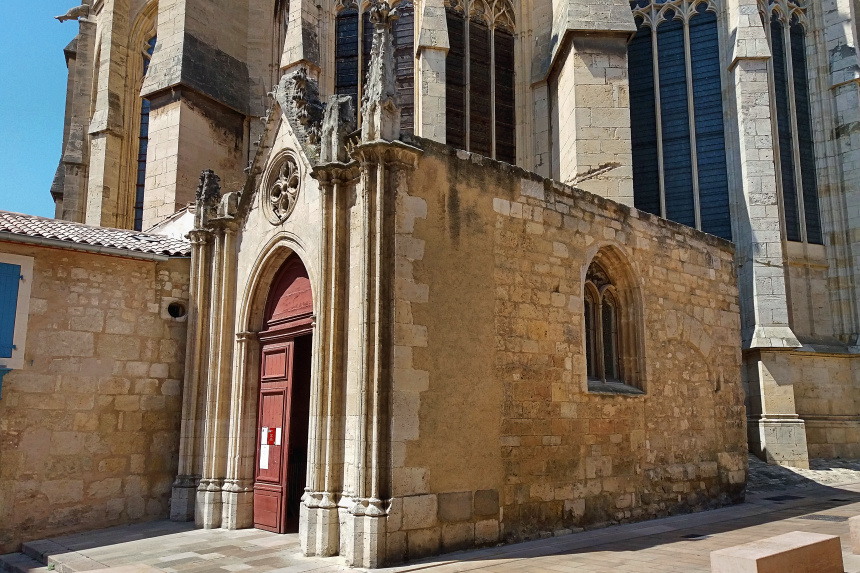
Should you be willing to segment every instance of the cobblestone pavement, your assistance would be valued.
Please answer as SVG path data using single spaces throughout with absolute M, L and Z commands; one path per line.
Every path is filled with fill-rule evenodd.
M 709 553 L 715 550 L 796 530 L 841 535 L 846 573 L 860 573 L 860 557 L 851 553 L 847 519 L 860 513 L 860 461 L 812 462 L 813 470 L 786 470 L 752 461 L 750 482 L 752 491 L 743 505 L 527 542 L 447 555 L 381 571 L 391 573 L 426 570 L 430 573 L 457 573 L 467 571 L 486 573 L 709 573 Z M 155 522 L 63 537 L 44 542 L 60 571 L 62 564 L 75 565 L 74 570 L 83 571 L 107 568 L 118 573 L 145 572 L 188 573 L 207 572 L 288 573 L 306 571 L 321 573 L 349 570 L 339 558 L 315 559 L 300 556 L 297 535 L 277 535 L 255 530 L 228 531 L 194 529 L 192 525 L 167 522 Z
M 750 471 L 747 488 L 748 493 L 780 490 L 789 487 L 795 487 L 812 485 L 816 483 L 828 485 L 853 482 L 860 483 L 860 460 L 845 460 L 841 459 L 831 460 L 816 459 L 810 460 L 810 470 L 769 465 L 755 457 L 749 455 Z

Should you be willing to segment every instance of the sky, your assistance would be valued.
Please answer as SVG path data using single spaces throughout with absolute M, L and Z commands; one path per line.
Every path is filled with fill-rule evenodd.
M 61 24 L 54 18 L 80 3 L 73 0 L 37 0 L 25 2 L 3 2 L 4 32 L 0 54 L 0 175 L 0 209 L 49 217 L 54 216 L 54 205 L 49 191 L 61 154 L 67 72 L 62 49 L 77 35 L 78 23 L 71 21 Z

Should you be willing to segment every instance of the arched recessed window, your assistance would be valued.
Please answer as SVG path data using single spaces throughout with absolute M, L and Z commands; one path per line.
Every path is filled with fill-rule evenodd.
M 631 4 L 639 30 L 628 46 L 634 191 L 634 204 L 638 208 L 730 240 L 731 230 L 717 19 L 713 3 L 706 0 L 634 0 Z
M 591 263 L 586 277 L 585 294 L 586 356 L 588 379 L 605 383 L 622 381 L 619 363 L 619 326 L 618 322 L 619 316 L 617 299 L 614 293 L 615 289 L 606 272 L 598 263 Z
M 771 67 L 773 76 L 772 87 L 776 106 L 777 158 L 779 168 L 777 174 L 780 185 L 787 240 L 820 244 L 822 240 L 811 116 L 809 86 L 806 57 L 806 35 L 803 10 L 791 2 L 779 1 L 769 3 L 766 21 L 771 21 L 768 30 L 772 52 Z
M 134 230 L 142 230 L 146 168 L 148 148 L 150 102 L 145 98 L 141 100 L 140 127 L 138 141 L 137 170 L 136 188 L 134 211 Z M 143 76 L 145 77 L 153 54 L 157 39 L 154 35 L 147 43 L 143 51 Z
M 369 17 L 369 12 L 361 10 L 354 0 L 345 0 L 338 3 L 338 10 L 335 22 L 335 93 L 352 96 L 355 107 L 360 111 L 360 103 L 371 53 L 374 29 Z M 401 132 L 412 134 L 414 123 L 414 8 L 411 1 L 403 0 L 396 6 L 399 17 L 392 26 L 392 33 L 394 37 L 397 97 L 401 113 Z
M 465 4 L 457 0 L 446 1 L 446 13 L 450 48 L 446 58 L 446 144 L 512 164 L 516 163 L 514 40 L 515 25 L 513 7 L 508 0 L 465 0 Z
M 598 253 L 587 269 L 583 292 L 584 332 L 584 349 L 588 387 L 589 391 L 603 391 L 639 394 L 644 388 L 644 369 L 640 350 L 641 322 L 635 291 L 635 284 L 630 275 L 629 268 L 617 249 L 605 248 Z

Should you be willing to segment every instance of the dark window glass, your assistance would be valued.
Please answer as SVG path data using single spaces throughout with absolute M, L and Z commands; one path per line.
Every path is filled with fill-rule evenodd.
M 701 222 L 703 231 L 728 240 L 732 240 L 727 170 L 717 22 L 716 14 L 708 11 L 706 4 L 699 4 L 697 15 L 690 20 L 690 38 L 697 153 L 697 159 Z
M 588 297 L 586 297 L 584 310 L 585 320 L 585 332 L 586 338 L 585 342 L 587 369 L 587 376 L 590 378 L 597 378 L 595 351 L 595 338 L 596 338 L 594 317 L 595 309 L 595 303 Z
M 789 100 L 787 66 L 783 26 L 775 14 L 771 23 L 771 41 L 778 133 L 780 166 L 783 200 L 787 239 L 793 241 L 801 241 L 797 196 L 797 189 L 795 177 L 794 152 Z
M 142 230 L 142 224 L 144 203 L 145 187 L 145 178 L 148 147 L 150 104 L 149 100 L 143 99 L 141 105 L 138 157 L 134 214 L 134 230 Z M 157 39 L 157 37 L 152 37 L 147 44 L 146 56 L 144 57 L 143 76 L 147 73 L 151 57 L 153 54 Z
M 335 80 L 335 93 L 352 96 L 354 104 L 358 110 L 358 12 L 354 9 L 348 9 L 340 12 L 336 19 Z
M 495 68 L 495 99 L 496 159 L 512 164 L 516 164 L 515 102 L 514 39 L 512 35 L 497 28 L 494 32 Z
M 394 25 L 396 80 L 398 104 L 401 109 L 401 132 L 412 134 L 414 130 L 414 10 L 412 2 L 404 1 L 398 6 L 399 18 Z
M 815 157 L 811 119 L 808 77 L 807 73 L 805 31 L 802 25 L 796 19 L 791 22 L 790 30 L 795 97 L 802 186 L 803 190 L 804 211 L 808 243 L 822 244 L 822 237 L 819 209 L 817 181 L 815 166 Z
M 464 18 L 460 15 L 449 10 L 446 14 L 450 48 L 446 58 L 446 143 L 456 148 L 465 149 L 466 145 L 465 137 L 466 129 L 465 121 L 466 83 Z
M 636 208 L 657 215 L 661 215 L 660 196 L 659 169 L 653 58 L 652 35 L 650 28 L 641 26 L 629 45 L 628 55 L 631 113 L 631 125 L 633 165 L 634 203 Z
M 616 315 L 614 303 L 610 297 L 604 296 L 603 302 L 601 306 L 602 314 L 603 358 L 605 379 L 610 380 L 615 380 L 619 379 L 617 366 L 616 347 Z
M 490 63 L 490 30 L 485 26 L 474 21 L 469 21 L 469 107 L 470 111 L 469 130 L 469 151 L 492 158 L 492 99 Z
M 685 59 L 684 34 L 682 22 L 673 19 L 675 14 L 670 10 L 666 14 L 667 21 L 658 28 L 658 47 L 663 147 L 666 218 L 690 226 L 696 226 L 693 186 L 691 146 Z

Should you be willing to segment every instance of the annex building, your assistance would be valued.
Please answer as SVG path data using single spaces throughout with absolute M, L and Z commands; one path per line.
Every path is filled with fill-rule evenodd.
M 88 0 L 63 18 L 77 21 L 78 35 L 65 51 L 69 72 L 63 152 L 52 188 L 56 220 L 0 212 L 0 550 L 13 550 L 22 539 L 149 519 L 194 520 L 198 526 L 298 532 L 306 555 L 341 556 L 351 565 L 373 567 L 448 551 L 713 507 L 743 500 L 748 449 L 770 462 L 805 467 L 810 457 L 860 457 L 860 101 L 857 2 L 846 0 L 795 3 L 784 0 L 401 0 L 393 5 L 376 0 Z

